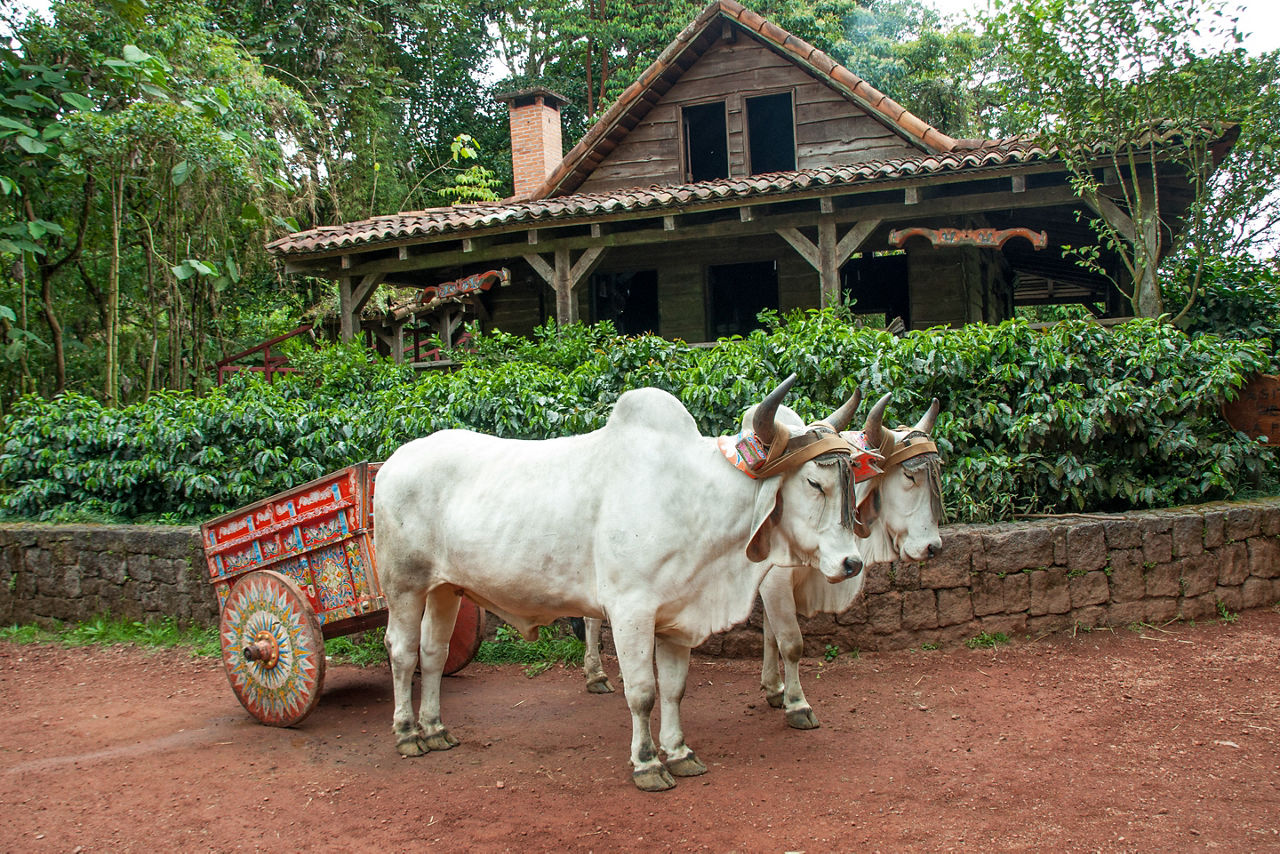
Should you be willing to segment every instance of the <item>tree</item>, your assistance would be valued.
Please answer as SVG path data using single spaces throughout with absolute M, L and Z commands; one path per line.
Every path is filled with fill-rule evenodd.
M 1140 316 L 1156 317 L 1166 312 L 1156 272 L 1161 259 L 1185 245 L 1204 262 L 1226 234 L 1239 230 L 1267 205 L 1265 193 L 1251 192 L 1241 179 L 1246 173 L 1254 189 L 1276 186 L 1277 163 L 1265 134 L 1274 132 L 1277 120 L 1275 57 L 1251 57 L 1242 49 L 1235 19 L 1223 12 L 1220 4 L 1189 0 L 997 0 L 994 13 L 984 20 L 990 34 L 999 44 L 1008 74 L 1003 83 L 1011 124 L 1039 133 L 1071 171 L 1076 192 L 1093 213 L 1088 219 L 1103 247 L 1118 256 L 1122 274 L 1114 281 Z M 1167 216 L 1169 210 L 1183 207 L 1162 198 L 1161 176 L 1179 175 L 1190 185 L 1191 203 L 1184 222 Z M 1215 174 L 1213 170 L 1238 122 L 1241 133 L 1233 166 Z M 1081 262 L 1098 267 L 1097 247 L 1076 249 Z M 1183 311 L 1195 300 L 1200 276 L 1193 274 Z

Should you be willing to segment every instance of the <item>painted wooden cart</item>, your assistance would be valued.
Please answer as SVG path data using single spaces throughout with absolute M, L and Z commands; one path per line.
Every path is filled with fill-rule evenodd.
M 379 462 L 362 462 L 207 522 L 200 527 L 210 579 L 220 602 L 220 636 L 223 661 L 233 692 L 246 710 L 264 724 L 284 727 L 298 723 L 312 711 L 322 690 L 325 668 L 324 640 L 387 624 L 386 600 L 378 579 L 373 544 L 372 498 Z M 455 673 L 471 661 L 481 644 L 485 613 L 464 596 L 451 640 L 444 673 Z

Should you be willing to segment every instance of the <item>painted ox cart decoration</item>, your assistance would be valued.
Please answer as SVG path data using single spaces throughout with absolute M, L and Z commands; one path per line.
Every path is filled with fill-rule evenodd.
M 233 692 L 246 710 L 264 724 L 285 727 L 300 722 L 312 711 L 322 690 L 325 670 L 324 640 L 387 624 L 386 600 L 378 578 L 373 542 L 372 494 L 380 463 L 363 462 L 204 523 L 200 528 L 210 578 L 220 604 L 220 636 L 223 661 Z M 445 673 L 457 672 L 474 658 L 482 637 L 485 612 L 463 598 L 451 639 Z

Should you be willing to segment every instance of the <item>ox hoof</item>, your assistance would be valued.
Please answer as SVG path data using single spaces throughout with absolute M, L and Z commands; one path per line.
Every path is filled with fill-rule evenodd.
M 784 695 L 783 691 L 771 692 L 766 689 L 766 699 L 771 708 L 780 709 L 784 707 Z
M 674 788 L 676 784 L 673 775 L 664 767 L 662 765 L 633 772 L 633 781 L 640 790 L 650 792 L 664 791 Z
M 820 725 L 811 708 L 801 708 L 786 712 L 786 723 L 792 728 L 803 730 L 817 729 Z
M 673 761 L 668 759 L 667 767 L 671 774 L 677 777 L 694 777 L 706 773 L 707 768 L 691 750 L 685 757 Z
M 460 742 L 446 730 L 442 730 L 429 736 L 426 736 L 421 739 L 428 750 L 437 751 L 447 750 L 457 746 Z
M 606 676 L 601 676 L 590 679 L 587 683 L 587 691 L 594 694 L 602 694 L 613 693 L 615 689 Z

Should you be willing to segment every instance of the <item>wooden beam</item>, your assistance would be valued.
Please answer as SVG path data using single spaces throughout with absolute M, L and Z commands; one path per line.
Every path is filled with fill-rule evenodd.
M 754 217 L 753 208 L 749 207 L 743 207 L 739 209 L 739 218 L 740 222 L 747 223 L 752 221 Z
M 529 229 L 527 233 L 527 243 L 530 245 L 537 245 L 539 241 L 539 229 Z
M 842 265 L 856 252 L 860 249 L 862 245 L 880 225 L 883 220 L 877 219 L 867 219 L 854 224 L 852 228 L 839 240 L 836 249 L 836 259 L 838 264 Z
M 355 332 L 355 313 L 352 309 L 352 293 L 354 282 L 351 277 L 341 277 L 339 281 L 339 323 L 340 339 L 344 342 L 349 342 L 353 340 Z
M 676 227 L 675 220 L 675 216 L 668 215 L 663 217 L 663 225 L 664 231 L 670 232 L 675 231 Z
M 1011 209 L 1030 209 L 1083 203 L 1066 184 L 1057 187 L 1038 189 L 1033 193 L 1016 194 L 1008 191 L 941 197 L 921 201 L 916 207 L 904 208 L 899 202 L 838 209 L 834 215 L 838 223 L 877 219 L 888 222 L 917 220 L 922 217 L 960 215 Z M 597 244 L 609 247 L 642 246 L 678 240 L 697 240 L 721 237 L 738 237 L 769 234 L 814 224 L 814 214 L 810 212 L 754 217 L 750 224 L 734 220 L 698 225 L 687 225 L 673 232 L 657 227 L 623 232 L 607 232 L 597 239 L 581 234 L 538 243 L 543 252 L 562 245 L 578 251 Z M 487 244 L 466 255 L 455 248 L 432 253 L 425 244 L 423 254 L 413 254 L 407 263 L 388 258 L 354 265 L 349 273 L 338 269 L 336 256 L 330 256 L 307 263 L 291 260 L 285 262 L 286 272 L 332 277 L 378 272 L 386 274 L 412 272 L 469 263 L 522 257 L 521 243 Z M 607 221 L 660 220 L 650 213 L 645 216 L 614 217 Z M 672 217 L 662 216 L 663 223 Z
M 821 214 L 830 214 L 834 213 L 834 199 L 830 196 L 825 196 L 820 198 L 819 203 L 819 209 Z
M 363 276 L 358 284 L 352 288 L 352 309 L 357 314 L 363 309 L 376 289 L 385 279 L 385 275 L 376 273 Z
M 791 227 L 777 229 L 777 233 L 785 240 L 815 269 L 819 269 L 820 265 L 818 248 L 796 228 Z
M 920 200 L 919 188 L 912 186 L 904 189 L 904 205 L 917 205 Z
M 570 274 L 571 287 L 576 287 L 598 262 L 605 249 L 602 245 L 587 248 L 572 266 Z
M 471 253 L 475 247 L 473 238 L 462 238 L 462 251 L 465 253 Z
M 397 254 L 398 260 L 403 261 L 408 260 L 410 256 L 409 247 L 406 245 L 402 245 L 397 248 Z
M 1026 189 L 1026 176 L 1018 174 L 1011 177 L 1011 188 L 1013 193 L 1024 193 Z
M 603 230 L 600 223 L 592 223 L 590 226 L 590 233 L 592 238 L 597 238 L 601 237 Z
M 1105 197 L 1099 195 L 1095 202 L 1091 202 L 1087 205 L 1100 216 L 1119 234 L 1127 241 L 1132 244 L 1137 242 L 1137 230 L 1133 220 L 1114 203 Z
M 521 256 L 547 284 L 554 287 L 555 281 L 555 276 L 553 268 L 540 256 L 535 254 L 528 254 Z

